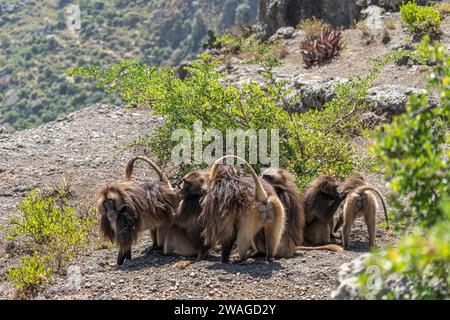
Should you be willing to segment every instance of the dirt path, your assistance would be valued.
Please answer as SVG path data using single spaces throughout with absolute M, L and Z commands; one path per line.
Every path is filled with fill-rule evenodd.
M 66 277 L 62 276 L 39 297 L 46 299 L 132 299 L 198 298 L 253 299 L 327 299 L 333 287 L 339 265 L 350 261 L 367 251 L 367 236 L 362 223 L 358 222 L 353 231 L 353 244 L 351 250 L 338 254 L 326 251 L 304 252 L 292 259 L 284 259 L 271 263 L 252 261 L 244 265 L 233 264 L 225 265 L 220 263 L 219 252 L 214 252 L 208 260 L 192 264 L 183 270 L 173 268 L 174 263 L 182 259 L 152 255 L 145 257 L 140 254 L 150 243 L 149 236 L 143 237 L 134 249 L 132 261 L 119 268 L 115 266 L 117 249 L 101 249 L 86 253 L 72 264 L 72 268 L 81 275 L 74 286 L 71 270 Z M 97 189 L 104 183 L 120 179 L 124 163 L 135 151 L 125 148 L 126 143 L 137 138 L 139 134 L 150 134 L 161 119 L 147 116 L 141 111 L 128 111 L 112 106 L 97 105 L 81 110 L 62 119 L 38 128 L 0 136 L 0 224 L 5 224 L 9 215 L 17 212 L 17 205 L 28 190 L 56 185 L 65 179 L 69 181 L 78 199 L 92 204 Z M 14 290 L 7 283 L 0 283 L 0 298 L 10 298 Z M 142 179 L 154 179 L 153 173 L 145 168 L 137 168 L 136 175 Z M 383 245 L 393 239 L 379 229 L 377 243 Z M 0 253 L 0 274 L 10 262 L 8 255 Z M 376 176 L 370 178 L 382 191 L 387 192 Z

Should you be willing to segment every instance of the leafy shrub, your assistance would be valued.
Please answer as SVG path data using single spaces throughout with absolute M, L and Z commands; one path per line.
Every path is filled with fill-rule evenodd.
M 450 293 L 450 222 L 450 202 L 446 201 L 445 206 L 446 218 L 427 231 L 418 230 L 400 241 L 396 246 L 373 254 L 366 262 L 366 266 L 376 267 L 379 273 L 379 286 L 367 286 L 374 274 L 362 273 L 359 280 L 361 295 L 369 299 L 406 299 L 410 300 L 423 299 L 450 299 Z
M 404 21 L 408 28 L 414 35 L 419 36 L 429 35 L 430 36 L 436 36 L 440 34 L 441 18 L 440 14 L 438 10 L 431 6 L 419 6 L 414 2 L 409 2 L 400 6 L 400 10 L 402 19 Z
M 307 40 L 312 40 L 319 37 L 321 32 L 324 28 L 329 27 L 329 25 L 322 20 L 314 17 L 307 19 L 303 20 L 298 24 L 298 28 L 304 31 Z
M 416 226 L 413 234 L 406 237 L 395 247 L 375 253 L 367 262 L 367 266 L 378 266 L 381 285 L 373 288 L 367 284 L 371 276 L 367 273 L 360 274 L 360 293 L 368 298 L 409 299 L 449 299 L 450 276 L 449 272 L 450 258 L 450 214 L 449 183 L 450 179 L 449 164 L 449 150 L 450 136 L 449 132 L 450 100 L 450 56 L 442 45 L 430 45 L 427 36 L 419 49 L 424 57 L 433 61 L 436 65 L 430 74 L 427 92 L 438 92 L 440 99 L 437 105 L 429 102 L 425 95 L 413 95 L 408 104 L 406 113 L 394 119 L 392 123 L 386 126 L 373 149 L 380 162 L 379 164 L 385 171 L 385 175 L 395 193 L 391 199 L 396 211 L 395 220 L 401 230 L 410 230 L 412 226 Z
M 296 173 L 299 185 L 303 186 L 318 175 L 327 173 L 340 177 L 346 176 L 362 165 L 358 159 L 351 141 L 352 135 L 359 133 L 358 115 L 367 107 L 363 99 L 382 66 L 390 60 L 385 58 L 379 60 L 367 76 L 353 78 L 348 83 L 336 86 L 336 98 L 326 104 L 322 110 L 312 110 L 299 114 L 293 112 L 292 108 L 300 99 L 299 95 L 292 92 L 286 85 L 286 81 L 277 80 L 272 69 L 279 64 L 272 45 L 252 39 L 239 40 L 239 46 L 249 58 L 248 63 L 258 64 L 265 81 L 264 85 L 251 81 L 242 84 L 239 88 L 221 81 L 222 74 L 214 71 L 218 64 L 211 56 L 200 55 L 201 61 L 192 62 L 191 77 L 181 80 L 175 77 L 173 68 L 159 69 L 130 62 L 125 62 L 103 70 L 98 66 L 73 69 L 68 72 L 72 75 L 80 75 L 97 78 L 99 86 L 106 88 L 108 92 L 119 92 L 128 105 L 148 106 L 153 114 L 164 115 L 165 121 L 164 125 L 157 128 L 148 141 L 144 137 L 137 143 L 149 146 L 163 165 L 170 161 L 172 148 L 179 142 L 171 141 L 172 133 L 178 129 L 185 129 L 192 134 L 195 121 L 200 120 L 204 130 L 216 129 L 223 133 L 228 129 L 279 129 L 280 144 L 279 149 L 279 165 Z M 194 165 L 183 165 L 174 174 L 179 176 L 194 168 Z M 210 141 L 204 141 L 205 147 Z
M 338 28 L 334 30 L 326 26 L 321 32 L 318 38 L 316 39 L 301 42 L 300 47 L 303 60 L 306 66 L 310 67 L 315 64 L 328 60 L 338 55 L 341 49 L 341 32 Z
M 222 45 L 221 38 L 216 36 L 214 31 L 212 30 L 208 30 L 207 34 L 207 38 L 205 43 L 203 44 L 203 48 L 211 50 L 212 49 L 221 49 L 223 44 Z
M 67 193 L 63 191 L 58 191 L 47 194 L 38 190 L 34 190 L 28 194 L 25 198 L 19 205 L 21 215 L 11 218 L 11 225 L 7 231 L 9 240 L 13 241 L 19 237 L 23 238 L 30 248 L 32 248 L 44 254 L 48 263 L 54 271 L 58 272 L 77 256 L 79 252 L 85 249 L 90 239 L 92 226 L 97 222 L 93 211 L 78 216 L 76 210 L 68 205 L 67 200 Z
M 18 298 L 27 298 L 36 294 L 38 290 L 46 284 L 51 273 L 51 269 L 46 267 L 44 258 L 40 258 L 38 254 L 36 253 L 32 256 L 25 256 L 22 260 L 20 265 L 15 268 L 8 268 L 6 278 L 14 284 L 18 291 Z
M 449 143 L 449 127 L 450 95 L 449 90 L 450 76 L 450 59 L 443 46 L 438 46 L 433 49 L 428 48 L 425 41 L 420 52 L 439 63 L 431 75 L 429 83 L 429 95 L 431 96 L 431 90 L 439 90 L 441 100 L 438 104 L 430 102 L 425 94 L 412 96 L 406 107 L 407 112 L 393 120 L 392 124 L 385 126 L 384 131 L 374 149 L 375 153 L 380 160 L 380 165 L 384 170 L 386 179 L 390 182 L 392 188 L 396 193 L 393 200 L 399 209 L 397 219 L 400 225 L 419 224 L 425 227 L 435 224 L 443 215 L 439 202 L 443 196 L 449 193 L 450 172 L 448 168 L 448 151 L 443 146 Z M 404 206 L 397 200 L 401 197 L 408 197 L 408 205 Z

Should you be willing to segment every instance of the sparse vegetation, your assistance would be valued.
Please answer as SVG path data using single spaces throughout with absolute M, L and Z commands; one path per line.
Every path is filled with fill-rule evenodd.
M 441 2 L 435 4 L 434 7 L 439 13 L 441 17 L 441 20 L 445 18 L 445 16 L 446 16 L 450 14 L 450 3 L 448 2 Z
M 363 39 L 366 38 L 370 37 L 372 35 L 370 30 L 365 21 L 361 20 L 356 23 L 355 28 L 362 32 L 361 33 Z
M 93 209 L 85 213 L 77 213 L 75 209 L 69 205 L 69 194 L 62 190 L 50 190 L 44 191 L 32 190 L 19 205 L 20 215 L 11 217 L 11 225 L 5 228 L 10 242 L 24 243 L 25 252 L 32 252 L 33 256 L 25 256 L 20 267 L 8 269 L 9 279 L 16 284 L 20 296 L 33 294 L 47 282 L 48 278 L 52 273 L 61 271 L 82 252 L 84 252 L 96 237 L 96 229 L 97 219 Z
M 449 153 L 450 134 L 448 118 L 450 114 L 450 56 L 442 45 L 431 46 L 427 38 L 420 47 L 421 55 L 437 64 L 429 76 L 428 93 L 438 90 L 440 99 L 437 105 L 430 103 L 426 95 L 413 95 L 409 102 L 406 113 L 394 119 L 393 124 L 386 125 L 373 150 L 379 159 L 379 164 L 385 172 L 386 179 L 395 192 L 390 201 L 396 209 L 395 219 L 400 230 L 407 231 L 413 230 L 412 234 L 408 235 L 395 246 L 384 251 L 376 252 L 367 262 L 367 266 L 376 266 L 379 271 L 380 286 L 368 286 L 368 281 L 373 281 L 373 275 L 362 273 L 360 277 L 360 293 L 370 299 L 448 299 L 450 295 L 450 215 L 449 182 L 450 176 L 448 159 Z
M 438 36 L 441 32 L 441 17 L 439 11 L 432 6 L 419 6 L 414 2 L 409 2 L 400 6 L 400 10 L 402 19 L 406 25 L 409 30 L 417 37 L 422 37 L 426 35 L 433 37 Z
M 21 261 L 20 265 L 14 268 L 8 269 L 6 277 L 9 280 L 15 285 L 18 292 L 17 294 L 17 298 L 24 299 L 31 298 L 44 286 L 48 283 L 51 272 L 50 268 L 46 267 L 45 258 L 40 258 L 36 251 L 32 256 L 26 255 Z
M 322 29 L 329 27 L 329 25 L 322 20 L 314 17 L 312 18 L 303 20 L 298 24 L 298 28 L 304 31 L 306 38 L 306 40 L 312 40 L 319 37 L 321 32 L 324 30 Z
M 281 60 L 287 57 L 289 53 L 288 54 L 288 49 L 286 45 L 280 44 L 282 45 L 278 45 L 275 50 L 276 56 L 278 60 Z

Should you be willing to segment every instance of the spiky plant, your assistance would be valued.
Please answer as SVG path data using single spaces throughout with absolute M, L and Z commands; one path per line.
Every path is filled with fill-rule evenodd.
M 340 50 L 342 46 L 342 36 L 341 32 L 339 28 L 333 29 L 329 27 L 325 27 L 317 38 L 301 42 L 300 47 L 302 56 L 306 67 L 310 67 L 316 63 L 320 63 L 327 60 L 339 55 Z

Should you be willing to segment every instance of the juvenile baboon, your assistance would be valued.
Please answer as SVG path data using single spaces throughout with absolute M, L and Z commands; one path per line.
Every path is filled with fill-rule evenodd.
M 182 200 L 178 209 L 174 223 L 168 232 L 164 246 L 164 254 L 177 254 L 185 256 L 197 256 L 197 260 L 202 260 L 209 252 L 210 246 L 204 244 L 204 239 L 201 234 L 203 230 L 198 221 L 199 216 L 202 211 L 201 201 L 205 191 L 205 187 L 208 177 L 208 171 L 195 171 L 185 175 L 181 180 L 180 189 L 180 196 Z
M 125 176 L 129 180 L 131 176 L 134 162 L 138 159 L 142 159 L 152 165 L 160 176 L 161 181 L 153 183 L 137 184 L 131 181 L 108 184 L 100 190 L 97 202 L 97 210 L 101 217 L 101 231 L 104 237 L 119 245 L 119 252 L 117 260 L 117 265 L 122 265 L 126 259 L 131 259 L 131 245 L 136 242 L 141 232 L 147 230 L 151 230 L 152 240 L 156 243 L 165 237 L 165 231 L 169 228 L 173 221 L 179 202 L 178 194 L 173 190 L 164 174 L 161 171 L 151 160 L 143 157 L 137 157 L 130 160 L 126 167 Z
M 207 192 L 203 201 L 203 210 L 200 216 L 200 221 L 204 229 L 205 244 L 212 245 L 219 242 L 222 246 L 222 262 L 227 264 L 233 244 L 236 240 L 240 261 L 245 261 L 250 247 L 256 234 L 262 230 L 264 234 L 266 259 L 272 259 L 276 253 L 280 242 L 285 222 L 285 215 L 283 206 L 271 185 L 261 181 L 249 164 L 241 158 L 234 156 L 226 156 L 216 160 L 210 171 L 207 187 Z M 253 178 L 241 177 L 232 166 L 221 164 L 223 160 L 231 157 L 242 161 Z
M 344 205 L 334 228 L 334 232 L 338 232 L 337 231 L 343 223 L 342 239 L 343 247 L 348 249 L 351 228 L 356 218 L 363 216 L 369 235 L 369 246 L 373 246 L 375 241 L 376 229 L 376 219 L 377 203 L 373 193 L 378 195 L 382 203 L 386 221 L 389 222 L 388 219 L 386 207 L 384 200 L 378 190 L 368 185 L 363 177 L 359 175 L 355 175 L 348 178 L 341 186 L 341 194 L 345 199 Z
M 262 178 L 273 186 L 279 198 L 283 205 L 286 216 L 286 227 L 276 254 L 277 257 L 284 258 L 288 258 L 293 257 L 297 250 L 329 250 L 337 252 L 342 251 L 341 247 L 331 244 L 322 246 L 308 247 L 303 246 L 304 236 L 305 219 L 302 196 L 297 189 L 292 176 L 287 170 L 279 168 L 271 168 L 266 170 L 262 174 Z M 264 236 L 260 231 L 255 238 L 254 243 L 258 252 L 264 252 Z
M 322 176 L 312 181 L 309 186 L 305 189 L 304 196 L 305 224 L 305 230 L 304 237 L 306 242 L 313 245 L 319 245 L 331 243 L 331 237 L 334 225 L 334 214 L 338 208 L 342 201 L 337 189 L 338 185 L 337 181 L 331 176 Z

